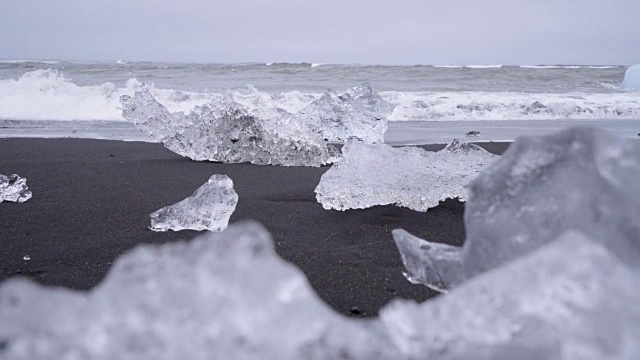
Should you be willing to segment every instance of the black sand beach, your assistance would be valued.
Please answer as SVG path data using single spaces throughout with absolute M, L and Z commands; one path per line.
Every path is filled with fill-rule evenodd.
M 141 243 L 161 243 L 194 238 L 199 232 L 189 231 L 158 233 L 148 230 L 150 212 L 188 197 L 213 174 L 227 174 L 233 181 L 240 200 L 230 222 L 246 219 L 258 220 L 272 233 L 279 254 L 302 269 L 321 298 L 341 313 L 362 316 L 372 316 L 395 296 L 422 301 L 437 294 L 422 286 L 410 284 L 402 275 L 402 265 L 391 235 L 393 229 L 402 228 L 429 240 L 460 245 L 464 239 L 463 204 L 451 199 L 425 213 L 392 206 L 379 206 L 371 209 L 342 212 L 325 210 L 316 202 L 314 190 L 321 176 L 330 167 L 314 168 L 285 167 L 197 162 L 182 158 L 158 144 L 134 142 L 70 139 L 0 139 L 0 174 L 16 173 L 26 178 L 34 198 L 22 204 L 0 203 L 0 280 L 19 275 L 28 276 L 41 283 L 78 289 L 89 289 L 99 283 L 119 255 Z M 487 143 L 481 145 L 493 153 L 502 153 L 509 144 Z M 434 145 L 425 148 L 436 150 L 443 146 Z M 22 260 L 27 254 L 31 260 Z

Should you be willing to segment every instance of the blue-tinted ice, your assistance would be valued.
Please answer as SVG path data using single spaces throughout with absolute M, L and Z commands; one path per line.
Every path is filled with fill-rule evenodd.
M 631 89 L 640 90 L 640 64 L 634 65 L 628 68 L 625 74 L 621 87 L 625 89 Z
M 640 268 L 640 176 L 640 143 L 619 138 L 603 131 L 585 128 L 573 128 L 553 135 L 536 137 L 521 137 L 511 145 L 501 158 L 471 183 L 465 213 L 466 239 L 463 248 L 429 242 L 416 237 L 403 230 L 395 230 L 393 235 L 407 270 L 406 275 L 410 281 L 445 291 L 480 273 L 502 265 L 551 241 L 567 230 L 577 229 L 600 241 L 630 266 Z

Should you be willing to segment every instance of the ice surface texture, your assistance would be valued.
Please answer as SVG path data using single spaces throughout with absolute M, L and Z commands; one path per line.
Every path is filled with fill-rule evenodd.
M 156 231 L 163 231 L 172 230 L 177 231 L 186 229 L 197 230 L 222 231 L 227 228 L 230 217 L 235 210 L 238 200 L 238 196 L 233 187 L 233 182 L 227 175 L 212 175 L 208 181 L 194 192 L 193 195 L 175 204 L 163 208 L 151 214 L 151 225 L 150 229 Z
M 600 130 L 581 128 L 572 128 L 553 135 L 520 138 L 514 142 L 498 161 L 479 176 L 471 183 L 465 213 L 466 240 L 462 248 L 425 241 L 402 230 L 395 230 L 393 234 L 407 271 L 407 278 L 414 283 L 421 283 L 435 289 L 446 290 L 456 286 L 472 276 L 503 264 L 549 242 L 567 230 L 576 229 L 603 243 L 629 265 L 640 268 L 640 176 L 640 144 L 619 138 Z
M 265 229 L 254 223 L 233 224 L 223 233 L 211 233 L 188 242 L 141 246 L 118 259 L 103 283 L 89 292 L 43 287 L 23 278 L 14 278 L 0 284 L 0 358 L 16 360 L 75 359 L 385 359 L 567 359 L 637 359 L 640 355 L 640 319 L 638 274 L 632 272 L 602 245 L 577 234 L 570 234 L 505 266 L 481 275 L 448 294 L 419 305 L 409 301 L 397 301 L 381 311 L 381 319 L 365 321 L 344 318 L 326 306 L 315 294 L 302 272 L 279 258 Z
M 0 203 L 4 201 L 8 201 L 21 203 L 29 200 L 32 196 L 32 192 L 28 188 L 26 184 L 27 179 L 15 174 L 7 176 L 0 174 Z
M 387 145 L 370 145 L 358 143 L 348 143 L 342 148 L 343 156 L 340 162 L 333 165 L 331 169 L 324 173 L 315 191 L 317 200 L 327 209 L 341 210 L 366 208 L 378 205 L 394 204 L 419 211 L 425 211 L 438 205 L 440 201 L 450 198 L 458 198 L 464 202 L 467 197 L 467 185 L 482 170 L 495 161 L 498 157 L 477 146 L 455 140 L 442 150 L 434 153 L 417 147 L 405 147 L 397 148 Z
M 640 90 L 640 64 L 638 65 L 634 65 L 628 68 L 625 74 L 621 87 L 627 89 L 633 89 Z
M 344 94 L 340 95 L 331 90 L 327 90 L 320 98 L 296 113 L 287 123 L 308 126 L 314 131 L 322 135 L 325 140 L 332 142 L 343 142 L 354 140 L 369 143 L 384 143 L 384 134 L 387 129 L 387 117 L 392 113 L 394 106 L 384 100 L 373 90 L 369 84 L 362 84 L 349 89 Z
M 277 119 L 265 120 L 251 113 L 243 106 L 227 98 L 197 107 L 190 113 L 171 113 L 153 97 L 145 86 L 141 86 L 140 90 L 135 93 L 134 97 L 122 96 L 123 118 L 133 122 L 149 136 L 160 141 L 170 150 L 193 160 L 205 160 L 232 163 L 250 162 L 256 164 L 267 164 L 291 166 L 318 166 L 333 161 L 338 150 L 328 145 L 318 136 L 311 133 L 304 133 L 296 138 L 292 136 L 296 130 L 289 130 L 285 136 L 281 136 L 271 124 L 277 122 Z M 270 114 L 277 116 L 275 111 Z
M 167 244 L 159 246 L 141 246 L 117 260 L 104 282 L 87 293 L 39 286 L 24 279 L 12 279 L 0 285 L 0 347 L 0 359 L 109 359 L 333 359 L 398 359 L 399 353 L 377 323 L 352 321 L 337 314 L 316 296 L 302 272 L 279 258 L 275 253 L 270 236 L 262 226 L 254 223 L 233 225 L 225 232 L 208 234 L 188 242 Z
M 634 359 L 640 355 L 640 307 L 639 274 L 626 266 L 603 245 L 574 231 L 513 262 L 472 279 L 450 293 L 420 305 L 404 302 L 393 303 L 381 312 L 381 316 L 388 330 L 408 359 L 566 359 L 584 360 L 611 359 Z

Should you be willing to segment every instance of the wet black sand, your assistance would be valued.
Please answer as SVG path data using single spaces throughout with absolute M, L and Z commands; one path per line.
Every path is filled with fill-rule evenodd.
M 16 173 L 27 178 L 27 182 L 34 195 L 32 199 L 22 204 L 0 203 L 0 281 L 16 275 L 28 276 L 41 283 L 87 290 L 100 282 L 117 256 L 141 243 L 160 243 L 194 238 L 196 231 L 157 233 L 147 229 L 151 212 L 189 196 L 213 174 L 227 174 L 233 181 L 240 200 L 230 223 L 243 219 L 253 219 L 263 223 L 273 236 L 279 254 L 302 269 L 321 298 L 341 313 L 369 317 L 396 296 L 422 301 L 436 294 L 424 287 L 410 284 L 402 275 L 402 265 L 391 236 L 391 230 L 402 227 L 420 237 L 460 246 L 464 238 L 463 214 L 465 205 L 451 199 L 424 214 L 396 206 L 380 206 L 369 209 L 343 212 L 325 210 L 316 202 L 314 190 L 321 176 L 329 167 L 301 168 L 196 162 L 181 157 L 167 150 L 161 144 L 79 139 L 0 139 L 0 174 Z M 481 145 L 493 153 L 502 153 L 508 145 L 504 143 L 487 143 Z M 443 146 L 433 145 L 426 148 L 436 150 Z

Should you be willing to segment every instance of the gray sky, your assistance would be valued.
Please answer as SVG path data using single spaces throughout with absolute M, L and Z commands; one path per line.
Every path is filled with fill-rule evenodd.
M 405 64 L 625 64 L 640 63 L 640 0 L 426 0 L 158 0 L 2 0 L 0 6 L 0 58 L 11 59 L 140 60 L 202 62 L 295 62 Z

